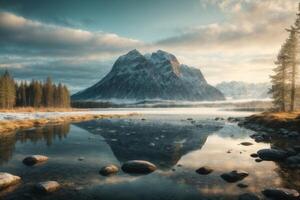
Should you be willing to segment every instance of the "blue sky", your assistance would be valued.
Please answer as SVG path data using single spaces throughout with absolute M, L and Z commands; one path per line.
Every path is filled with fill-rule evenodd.
M 293 24 L 297 10 L 297 0 L 168 0 L 92 0 L 88 1 L 70 0 L 25 0 L 0 0 L 0 70 L 9 69 L 18 80 L 25 79 L 43 79 L 48 75 L 52 76 L 54 80 L 64 82 L 75 92 L 91 85 L 103 77 L 110 69 L 115 59 L 119 56 L 133 49 L 137 49 L 143 53 L 147 53 L 161 49 L 174 54 L 180 62 L 201 69 L 210 84 L 216 84 L 223 81 L 229 81 L 264 82 L 269 81 L 269 76 L 272 72 L 277 52 L 287 36 L 285 28 Z

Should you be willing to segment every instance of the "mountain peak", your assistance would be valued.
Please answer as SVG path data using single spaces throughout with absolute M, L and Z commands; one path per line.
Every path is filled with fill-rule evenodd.
M 150 58 L 152 63 L 157 66 L 160 67 L 164 66 L 165 67 L 167 71 L 171 71 L 175 73 L 178 77 L 180 74 L 180 64 L 176 57 L 174 55 L 164 51 L 160 50 L 156 51 L 157 52 L 152 53 L 151 58 Z
M 183 65 L 179 63 L 175 56 L 167 52 L 160 50 L 152 53 L 151 56 L 149 54 L 143 55 L 135 49 L 120 57 L 118 59 L 114 64 L 112 69 L 104 78 L 94 85 L 87 89 L 72 96 L 73 100 L 107 100 L 111 99 L 146 100 L 154 99 L 173 100 L 189 100 L 193 101 L 210 100 L 224 100 L 223 94 L 218 90 L 207 83 L 200 70 Z
M 152 52 L 151 58 L 152 58 L 154 62 L 163 62 L 167 60 L 168 61 L 175 62 L 179 64 L 178 60 L 177 59 L 174 55 L 167 52 L 165 51 L 159 50 L 157 51 L 153 53 Z
M 136 49 L 134 49 L 130 51 L 125 55 L 141 55 L 141 53 Z

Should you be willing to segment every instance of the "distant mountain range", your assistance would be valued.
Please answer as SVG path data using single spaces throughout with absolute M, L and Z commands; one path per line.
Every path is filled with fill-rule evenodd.
M 82 91 L 77 93 L 72 96 L 72 101 L 99 101 L 122 100 L 174 100 L 197 101 L 209 101 L 224 100 L 225 98 L 223 94 L 216 88 L 208 84 L 200 70 L 183 64 L 180 64 L 175 56 L 167 52 L 159 50 L 151 54 L 142 55 L 139 51 L 133 50 L 125 55 L 119 57 L 114 64 L 111 70 L 104 78 L 94 85 Z
M 220 90 L 225 96 L 228 99 L 264 99 L 272 97 L 268 93 L 269 89 L 271 88 L 271 84 L 269 83 L 249 83 L 233 81 L 231 82 L 223 82 L 219 84 L 216 85 L 216 88 Z

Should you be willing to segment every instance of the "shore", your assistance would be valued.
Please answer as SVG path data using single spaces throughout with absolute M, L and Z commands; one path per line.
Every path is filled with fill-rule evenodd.
M 49 124 L 56 124 L 68 122 L 75 122 L 86 121 L 94 119 L 113 118 L 120 118 L 126 116 L 136 115 L 135 113 L 121 112 L 113 112 L 97 111 L 93 111 L 85 109 L 55 109 L 49 108 L 45 109 L 21 108 L 23 109 L 9 110 L 0 110 L 0 135 L 21 129 L 25 129 L 42 126 Z
M 275 132 L 281 134 L 281 133 L 285 134 L 285 132 L 289 131 L 293 131 L 300 132 L 300 112 L 294 112 L 290 113 L 284 112 L 275 113 L 269 112 L 264 112 L 266 113 L 257 114 L 247 117 L 238 124 L 257 131 L 262 130 L 268 132 Z

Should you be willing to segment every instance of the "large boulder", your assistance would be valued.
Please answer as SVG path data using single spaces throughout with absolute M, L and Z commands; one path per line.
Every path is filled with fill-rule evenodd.
M 36 185 L 35 187 L 38 192 L 45 193 L 50 193 L 58 190 L 59 188 L 60 190 L 60 184 L 58 182 L 54 181 L 44 181 L 46 182 L 41 182 Z
M 34 165 L 38 163 L 46 162 L 48 159 L 48 157 L 47 156 L 39 155 L 33 155 L 26 157 L 23 161 L 24 164 L 30 166 Z
M 274 149 L 261 149 L 263 150 L 259 150 L 257 153 L 260 159 L 261 158 L 262 160 L 271 161 L 281 161 L 285 160 L 288 156 L 288 153 L 286 151 Z
M 111 165 L 105 166 L 100 169 L 99 173 L 104 176 L 106 176 L 114 174 L 118 172 L 119 170 L 120 169 L 116 166 L 112 164 Z
M 8 173 L 0 172 L 0 190 L 4 189 L 8 187 L 16 184 L 20 182 L 21 178 L 18 176 L 13 175 Z
M 155 165 L 147 161 L 139 160 L 132 160 L 127 162 L 122 165 L 122 169 L 125 173 L 134 174 L 148 174 L 153 172 L 158 168 Z
M 221 177 L 222 178 L 226 181 L 230 183 L 232 183 L 243 180 L 243 179 L 249 175 L 247 172 L 243 171 L 238 171 L 237 170 L 227 173 L 222 174 Z
M 262 192 L 265 196 L 274 200 L 299 200 L 300 195 L 299 194 L 296 190 L 284 188 L 270 188 L 262 191 Z

